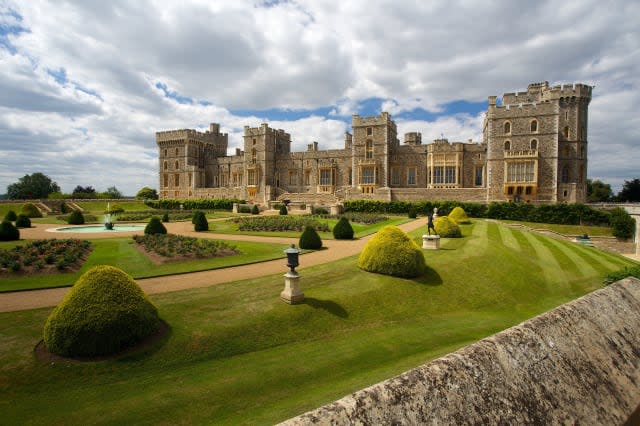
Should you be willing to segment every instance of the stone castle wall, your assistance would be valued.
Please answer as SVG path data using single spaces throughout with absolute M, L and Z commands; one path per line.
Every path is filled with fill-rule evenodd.
M 282 423 L 286 425 L 331 424 L 594 424 L 625 424 L 636 409 L 640 400 L 640 312 L 640 279 L 628 278 L 434 361 Z

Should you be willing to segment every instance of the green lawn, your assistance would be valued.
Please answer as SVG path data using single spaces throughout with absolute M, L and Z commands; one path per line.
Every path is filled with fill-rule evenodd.
M 209 229 L 211 233 L 234 234 L 265 236 L 290 237 L 299 237 L 302 232 L 296 231 L 263 232 L 257 231 L 240 231 L 238 228 L 239 225 L 230 221 L 217 221 L 210 223 Z M 359 238 L 376 232 L 383 227 L 389 225 L 399 225 L 413 220 L 406 217 L 391 216 L 385 221 L 374 224 L 369 224 L 351 223 L 354 230 L 354 238 Z M 338 220 L 336 219 L 317 219 L 318 222 L 327 223 L 330 229 L 333 229 Z M 330 232 L 317 232 L 321 239 L 333 239 L 333 234 Z
M 568 236 L 577 236 L 586 234 L 590 236 L 612 236 L 612 227 L 577 225 L 550 224 L 530 222 L 505 220 L 501 222 L 519 224 L 535 229 L 544 229 L 549 230 Z
M 135 278 L 141 278 L 221 268 L 264 261 L 284 257 L 283 250 L 288 246 L 279 244 L 230 241 L 241 253 L 237 255 L 217 258 L 168 263 L 161 265 L 156 265 L 132 246 L 134 241 L 130 238 L 116 238 L 112 239 L 104 239 L 90 240 L 95 248 L 83 266 L 78 272 L 72 273 L 25 276 L 3 276 L 0 282 L 0 292 L 31 289 L 56 287 L 72 285 L 80 275 L 94 265 L 112 265 L 124 270 Z M 6 242 L 0 243 L 0 248 L 8 248 L 24 244 L 29 241 L 23 240 L 18 242 Z
M 355 257 L 300 270 L 307 303 L 291 307 L 278 300 L 284 283 L 281 274 L 205 288 L 150 296 L 173 329 L 166 342 L 147 353 L 118 360 L 85 363 L 41 362 L 33 357 L 33 347 L 41 337 L 42 327 L 50 309 L 0 314 L 0 386 L 3 423 L 14 424 L 272 424 L 331 401 L 485 337 L 600 287 L 604 274 L 633 263 L 627 259 L 589 247 L 569 243 L 483 221 L 462 227 L 466 238 L 442 241 L 442 251 L 425 251 L 429 272 L 418 280 L 400 279 L 363 272 L 355 267 Z M 412 234 L 419 237 L 421 229 Z

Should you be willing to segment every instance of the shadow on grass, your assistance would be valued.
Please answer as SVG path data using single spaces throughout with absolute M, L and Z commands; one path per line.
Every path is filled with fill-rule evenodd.
M 304 301 L 300 304 L 305 304 L 310 306 L 316 309 L 320 309 L 324 310 L 333 315 L 337 316 L 341 318 L 346 318 L 349 316 L 347 311 L 343 307 L 337 303 L 330 300 L 322 300 L 314 298 L 309 297 L 305 297 Z
M 431 268 L 427 267 L 425 272 L 422 276 L 412 279 L 414 282 L 426 285 L 433 286 L 439 286 L 443 284 L 442 278 L 437 271 Z

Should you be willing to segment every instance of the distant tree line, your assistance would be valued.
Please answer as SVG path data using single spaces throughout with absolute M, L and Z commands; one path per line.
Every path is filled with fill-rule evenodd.
M 640 202 L 640 179 L 636 178 L 631 180 L 625 180 L 622 190 L 616 195 L 614 195 L 611 186 L 599 180 L 587 179 L 587 202 Z
M 72 193 L 62 193 L 59 185 L 48 176 L 39 172 L 29 175 L 25 175 L 16 182 L 7 186 L 7 195 L 0 198 L 13 199 L 88 199 L 116 199 L 123 198 L 123 194 L 114 186 L 109 187 L 103 192 L 98 192 L 91 186 L 85 186 L 77 185 L 74 189 Z

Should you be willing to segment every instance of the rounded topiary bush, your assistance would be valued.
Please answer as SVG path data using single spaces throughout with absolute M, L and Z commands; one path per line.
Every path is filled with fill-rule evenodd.
M 421 249 L 411 239 L 408 235 L 398 228 L 394 226 L 387 226 L 378 232 L 366 245 L 360 255 L 357 262 L 357 266 L 366 271 L 395 276 L 409 278 L 420 276 L 424 273 L 426 268 L 424 256 Z
M 168 212 L 164 212 L 163 216 L 162 217 L 162 222 L 164 223 L 168 223 L 170 221 L 169 218 Z
M 467 215 L 463 208 L 458 206 L 459 207 L 455 207 L 449 214 L 448 217 L 452 220 L 456 222 L 458 224 L 467 224 L 471 223 L 468 216 Z
M 316 230 L 311 226 L 306 226 L 299 240 L 299 247 L 302 249 L 311 249 L 316 250 L 322 248 L 322 241 Z
M 209 225 L 207 219 L 205 215 L 202 211 L 196 211 L 194 213 L 192 221 L 194 225 L 194 230 L 198 232 L 204 231 L 208 231 Z
M 448 216 L 440 216 L 435 220 L 434 225 L 436 232 L 440 237 L 447 238 L 458 238 L 462 237 L 462 234 L 460 228 L 455 221 L 451 220 Z
M 6 214 L 3 220 L 12 222 L 16 220 L 17 219 L 17 215 L 14 210 L 9 210 Z
M 408 212 L 408 218 L 415 219 L 417 218 L 417 210 L 414 208 L 410 208 Z
M 40 218 L 42 217 L 42 213 L 40 211 L 34 204 L 30 203 L 27 203 L 22 206 L 21 213 L 25 215 L 30 218 Z
M 260 213 L 259 210 L 258 206 L 255 203 L 252 207 L 251 212 L 252 215 L 258 215 Z
M 70 213 L 70 214 L 67 220 L 68 224 L 73 225 L 80 225 L 85 223 L 85 219 L 83 215 L 80 211 L 76 210 L 75 210 Z
M 354 234 L 354 230 L 349 222 L 345 217 L 341 217 L 334 227 L 332 231 L 334 238 L 338 240 L 343 239 L 353 239 Z
M 144 234 L 150 235 L 157 234 L 166 234 L 167 230 L 158 217 L 152 217 L 149 222 L 146 226 L 144 230 Z
M 18 215 L 15 221 L 15 226 L 18 228 L 30 228 L 31 226 L 31 220 L 26 216 L 22 214 Z
M 7 221 L 0 222 L 0 241 L 14 241 L 20 239 L 20 233 L 18 229 L 11 222 Z
M 129 275 L 117 268 L 110 266 L 96 266 L 82 275 L 56 308 L 52 312 L 44 325 L 44 342 L 49 352 L 63 356 L 89 356 L 106 355 L 116 353 L 139 342 L 156 331 L 160 324 L 157 308 L 153 305 L 139 286 Z
M 282 205 L 279 210 L 279 214 L 282 215 L 286 215 L 288 214 L 288 210 L 286 206 L 284 205 Z

